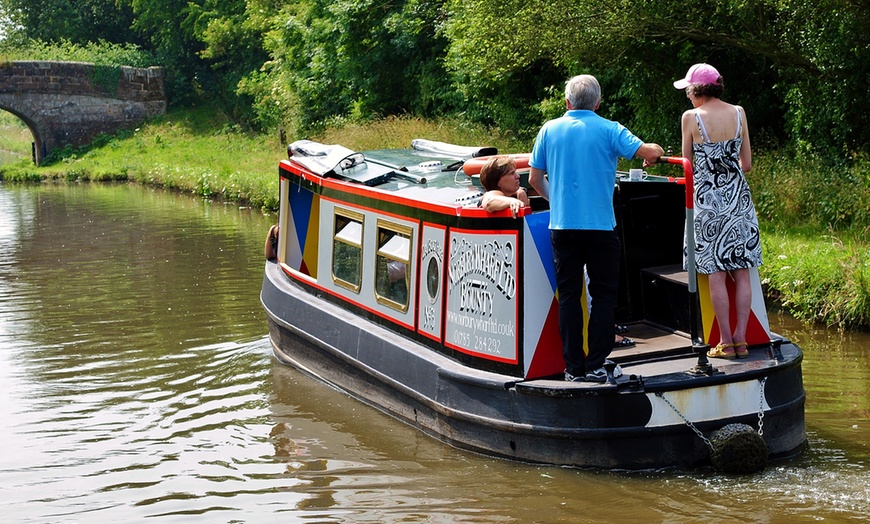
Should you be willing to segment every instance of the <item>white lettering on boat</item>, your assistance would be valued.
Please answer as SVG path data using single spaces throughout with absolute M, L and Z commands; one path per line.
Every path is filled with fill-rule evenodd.
M 461 288 L 460 297 L 460 311 L 466 311 L 472 314 L 479 314 L 489 316 L 493 314 L 492 307 L 492 294 L 487 290 L 484 282 L 472 279 L 460 283 Z
M 453 237 L 452 242 L 449 275 L 449 284 L 454 287 L 462 280 L 471 275 L 479 275 L 486 278 L 495 285 L 497 290 L 505 297 L 512 300 L 516 292 L 516 280 L 513 274 L 514 256 L 515 252 L 513 243 L 508 241 L 503 244 L 497 240 L 490 241 L 482 244 L 469 242 L 467 238 Z
M 423 308 L 423 319 L 421 323 L 421 329 L 429 332 L 434 331 L 437 327 L 436 320 L 437 322 L 437 311 L 434 306 L 424 305 Z
M 518 354 L 517 315 L 517 234 L 513 232 L 484 232 L 454 230 L 450 232 L 446 293 L 447 297 L 445 343 L 468 353 L 476 353 L 483 357 L 515 362 Z
M 444 303 L 443 291 L 444 285 L 444 273 L 445 241 L 446 229 L 424 225 L 422 229 L 420 277 L 420 296 L 418 314 L 419 331 L 435 339 L 440 339 L 442 335 L 442 310 Z

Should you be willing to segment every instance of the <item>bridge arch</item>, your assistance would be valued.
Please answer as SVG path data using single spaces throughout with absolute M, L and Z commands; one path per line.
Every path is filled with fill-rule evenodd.
M 33 153 L 34 161 L 38 166 L 54 149 L 70 146 L 76 147 L 88 144 L 97 135 L 132 128 L 148 118 L 166 113 L 163 71 L 161 67 L 140 68 L 99 66 L 92 63 L 44 61 L 14 61 L 0 64 L 0 108 L 20 118 L 29 128 L 34 138 Z

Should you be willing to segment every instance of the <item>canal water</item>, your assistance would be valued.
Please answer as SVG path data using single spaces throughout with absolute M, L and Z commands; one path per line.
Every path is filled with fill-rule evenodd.
M 805 351 L 804 372 L 809 449 L 801 456 L 749 476 L 727 476 L 708 471 L 605 472 L 522 464 L 455 450 L 272 359 L 258 297 L 263 266 L 262 247 L 271 218 L 251 209 L 131 185 L 72 185 L 0 186 L 0 493 L 4 522 L 265 522 L 358 523 L 809 522 L 861 522 L 870 514 L 870 336 L 802 326 L 784 315 L 770 314 L 774 329 L 801 344 Z

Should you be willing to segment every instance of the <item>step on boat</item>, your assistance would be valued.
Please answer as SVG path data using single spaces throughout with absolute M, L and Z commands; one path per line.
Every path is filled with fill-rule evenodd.
M 703 276 L 683 270 L 684 226 L 691 215 L 691 164 L 681 158 L 662 158 L 674 168 L 673 176 L 644 175 L 640 180 L 616 173 L 614 202 L 623 252 L 617 318 L 637 344 L 612 351 L 607 383 L 565 382 L 557 313 L 558 299 L 548 229 L 548 202 L 531 193 L 531 205 L 513 219 L 509 210 L 490 214 L 477 205 L 483 193 L 479 180 L 480 166 L 497 150 L 414 139 L 410 148 L 359 152 L 340 146 L 299 140 L 288 147 L 288 159 L 279 162 L 280 200 L 277 258 L 266 262 L 261 294 L 275 357 L 445 442 L 464 449 L 526 462 L 609 469 L 694 468 L 716 463 L 722 431 L 744 428 L 764 447 L 764 460 L 797 455 L 806 443 L 800 347 L 770 330 L 758 275 L 753 271 L 754 290 L 746 359 L 707 359 L 707 350 L 718 343 L 719 331 Z M 528 155 L 515 155 L 523 184 L 527 187 Z

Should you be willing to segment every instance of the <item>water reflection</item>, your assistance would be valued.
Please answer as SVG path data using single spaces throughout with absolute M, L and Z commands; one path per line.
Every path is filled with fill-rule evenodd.
M 867 445 L 870 440 L 870 334 L 865 332 L 853 333 L 841 333 L 833 329 L 826 329 L 820 326 L 803 326 L 792 318 L 782 315 L 772 315 L 772 320 L 780 331 L 786 333 L 804 349 L 805 357 L 803 369 L 807 398 L 806 411 L 809 431 L 818 447 L 823 447 L 829 441 L 837 442 L 846 456 L 846 462 L 865 464 L 870 460 L 870 450 Z M 835 460 L 826 456 L 825 460 Z
M 248 413 L 263 413 L 269 356 L 262 339 L 262 314 L 251 281 L 261 271 L 262 261 L 249 247 L 260 243 L 260 229 L 267 219 L 245 210 L 140 188 L 83 185 L 26 187 L 0 191 L 0 275 L 0 336 L 3 343 L 4 422 L 1 442 L 17 451 L 4 459 L 0 485 L 13 487 L 4 501 L 14 515 L 39 515 L 35 520 L 78 520 L 74 515 L 104 511 L 130 518 L 177 512 L 178 500 L 197 499 L 215 488 L 214 479 L 239 477 L 232 465 L 234 452 L 245 450 L 255 436 L 246 426 Z M 203 511 L 198 504 L 184 503 L 182 511 Z
M 775 329 L 803 345 L 810 449 L 801 457 L 747 477 L 725 477 L 708 471 L 619 473 L 536 466 L 498 460 L 454 449 L 271 359 L 258 293 L 262 274 L 262 242 L 272 218 L 244 209 L 131 186 L 99 185 L 0 187 L 0 441 L 7 450 L 0 459 L 0 483 L 6 519 L 16 522 L 140 521 L 147 519 L 186 522 L 195 517 L 218 522 L 412 522 L 735 522 L 861 521 L 870 510 L 867 480 L 870 336 L 803 327 L 785 316 L 771 314 Z

